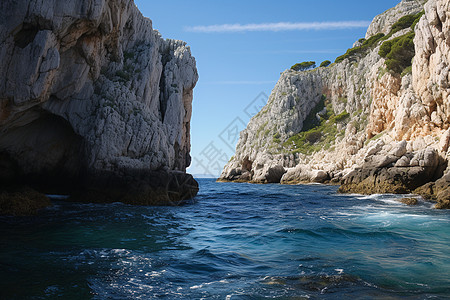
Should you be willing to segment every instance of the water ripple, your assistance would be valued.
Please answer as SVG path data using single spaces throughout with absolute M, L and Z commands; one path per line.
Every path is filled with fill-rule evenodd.
M 3 299 L 156 299 L 349 299 L 447 299 L 450 292 L 450 218 L 447 212 L 430 209 L 432 205 L 420 199 L 418 206 L 409 207 L 397 201 L 402 195 L 338 195 L 336 187 L 319 185 L 298 185 L 294 186 L 217 183 L 212 180 L 202 179 L 200 193 L 192 204 L 179 207 L 140 207 L 116 203 L 111 205 L 56 202 L 40 216 L 29 218 L 0 217 L 0 281 Z

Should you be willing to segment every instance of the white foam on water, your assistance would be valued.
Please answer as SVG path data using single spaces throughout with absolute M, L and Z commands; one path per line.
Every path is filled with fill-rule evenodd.
M 427 284 L 415 283 L 415 285 L 426 287 L 429 286 Z
M 206 286 L 207 286 L 218 283 L 229 283 L 226 279 L 222 279 L 224 280 L 210 282 L 206 283 L 203 283 L 199 285 L 195 285 L 189 288 L 192 289 L 200 289 Z
M 131 252 L 125 249 L 111 249 L 111 253 L 117 254 L 126 255 L 130 254 Z
M 390 205 L 399 206 L 403 206 L 406 205 L 400 202 L 396 199 L 377 199 L 377 200 Z M 400 199 L 399 197 L 398 199 Z
M 428 287 L 428 285 L 426 284 L 421 283 L 417 283 L 407 282 L 405 281 L 406 284 L 414 285 L 424 287 Z
M 418 200 L 418 205 L 412 207 L 412 208 L 417 207 L 429 208 L 432 209 L 436 205 L 432 203 L 425 200 L 421 197 L 417 195 L 413 194 L 374 194 L 370 195 L 361 197 L 356 197 L 360 200 L 374 200 L 374 208 L 381 208 L 376 204 L 380 203 L 387 204 L 390 206 L 404 207 L 408 205 L 398 201 L 404 198 L 414 198 Z M 383 208 L 385 207 L 380 207 Z
M 431 225 L 436 222 L 448 222 L 448 219 L 443 218 L 439 216 L 433 215 L 428 214 L 423 211 L 419 211 L 415 213 L 404 212 L 410 208 L 404 208 L 401 210 L 387 211 L 386 209 L 377 211 L 369 212 L 362 214 L 357 218 L 359 223 L 360 222 L 366 223 L 366 225 L 373 226 L 382 227 L 399 226 L 407 228 L 414 227 L 418 228 L 423 227 L 427 227 Z
M 335 212 L 334 214 L 338 216 L 351 217 L 357 216 L 361 215 L 361 213 L 351 212 Z
M 240 293 L 232 293 L 234 294 L 230 294 L 226 295 L 225 300 L 231 300 L 233 296 L 242 296 L 242 294 Z M 304 298 L 309 298 L 307 299 L 311 298 L 307 295 L 303 296 L 300 297 Z
M 159 277 L 167 271 L 165 270 L 163 270 L 159 272 L 156 271 L 148 272 L 144 274 L 147 277 Z
M 358 197 L 359 200 L 366 200 L 375 199 L 379 198 L 385 194 L 370 194 L 372 195 L 361 196 L 363 197 Z M 362 195 L 357 195 L 360 196 Z
M 351 193 L 347 193 L 349 194 L 345 193 L 346 194 L 341 193 L 337 193 L 332 195 L 335 197 L 364 197 L 364 195 L 363 194 Z
M 426 219 L 430 220 L 435 218 L 433 217 L 435 216 L 420 214 L 402 213 L 385 211 L 384 212 L 374 213 L 369 214 L 365 217 L 375 219 L 420 219 L 424 220 Z
M 425 201 L 422 197 L 412 194 L 373 194 L 356 198 L 360 200 L 370 200 L 369 204 L 354 206 L 351 208 L 344 211 L 335 212 L 333 215 L 351 217 L 356 217 L 360 216 L 365 218 L 390 220 L 401 219 L 405 217 L 420 218 L 425 220 L 436 219 L 436 216 L 427 215 L 426 211 L 433 209 L 435 204 Z M 401 198 L 413 198 L 418 199 L 418 204 L 414 206 L 409 206 L 399 201 Z
M 129 283 L 139 288 L 140 289 L 153 290 L 154 288 L 153 286 L 146 284 L 142 283 L 141 280 L 134 278 L 130 278 L 132 279 L 128 280 Z

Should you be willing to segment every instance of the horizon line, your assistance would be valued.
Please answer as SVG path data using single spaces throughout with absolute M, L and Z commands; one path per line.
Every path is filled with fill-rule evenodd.
M 288 22 L 268 23 L 238 24 L 240 23 L 232 24 L 202 25 L 196 26 L 188 26 L 184 27 L 184 30 L 189 32 L 204 33 L 216 33 L 239 32 L 256 32 L 267 31 L 271 32 L 290 31 L 313 30 L 335 30 L 357 28 L 366 28 L 370 25 L 371 21 L 336 21 L 334 22 Z
M 232 81 L 228 81 L 224 80 L 226 81 L 216 81 L 204 82 L 204 84 L 213 85 L 258 85 L 269 84 L 273 84 L 277 82 L 276 80 L 258 81 L 252 81 L 246 80 L 238 81 L 240 80 Z

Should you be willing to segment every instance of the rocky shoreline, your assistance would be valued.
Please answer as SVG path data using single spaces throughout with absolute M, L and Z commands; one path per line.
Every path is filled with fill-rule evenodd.
M 348 51 L 329 66 L 303 71 L 292 69 L 284 71 L 269 98 L 268 102 L 241 133 L 235 154 L 224 168 L 219 181 L 293 184 L 314 182 L 340 185 L 339 192 L 364 194 L 381 193 L 421 194 L 425 199 L 436 202 L 436 208 L 450 208 L 450 97 L 450 38 L 448 34 L 450 26 L 450 4 L 443 0 L 415 1 L 403 0 L 395 7 L 374 18 L 364 38 L 357 41 Z M 400 60 L 409 55 L 413 60 Z
M 405 141 L 386 143 L 381 139 L 370 143 L 365 149 L 366 153 L 362 165 L 346 171 L 336 172 L 327 172 L 323 170 L 312 169 L 310 165 L 298 165 L 292 168 L 285 168 L 281 165 L 260 165 L 256 174 L 250 167 L 254 164 L 246 163 L 248 169 L 240 168 L 234 169 L 226 177 L 222 175 L 217 182 L 246 182 L 258 184 L 279 183 L 289 185 L 315 183 L 340 185 L 338 192 L 343 193 L 370 194 L 392 193 L 397 194 L 414 194 L 422 196 L 426 200 L 436 203 L 435 208 L 440 209 L 450 209 L 450 172 L 446 172 L 448 167 L 448 163 L 435 148 L 431 147 L 416 151 L 411 150 L 412 144 Z

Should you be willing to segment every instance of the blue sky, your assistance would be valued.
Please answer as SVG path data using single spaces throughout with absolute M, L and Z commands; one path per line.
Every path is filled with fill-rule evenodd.
M 341 1 L 329 0 L 246 1 L 180 0 L 162 1 L 134 0 L 143 15 L 153 20 L 153 27 L 159 31 L 164 38 L 172 38 L 186 41 L 196 59 L 199 76 L 199 80 L 194 90 L 193 112 L 191 124 L 192 163 L 188 171 L 193 174 L 218 174 L 223 166 L 233 154 L 237 139 L 236 132 L 244 129 L 250 118 L 263 103 L 273 88 L 281 73 L 295 63 L 313 60 L 318 64 L 327 59 L 332 61 L 347 50 L 358 39 L 365 36 L 367 25 L 378 14 L 396 5 L 401 0 L 382 0 L 372 1 L 350 0 Z

